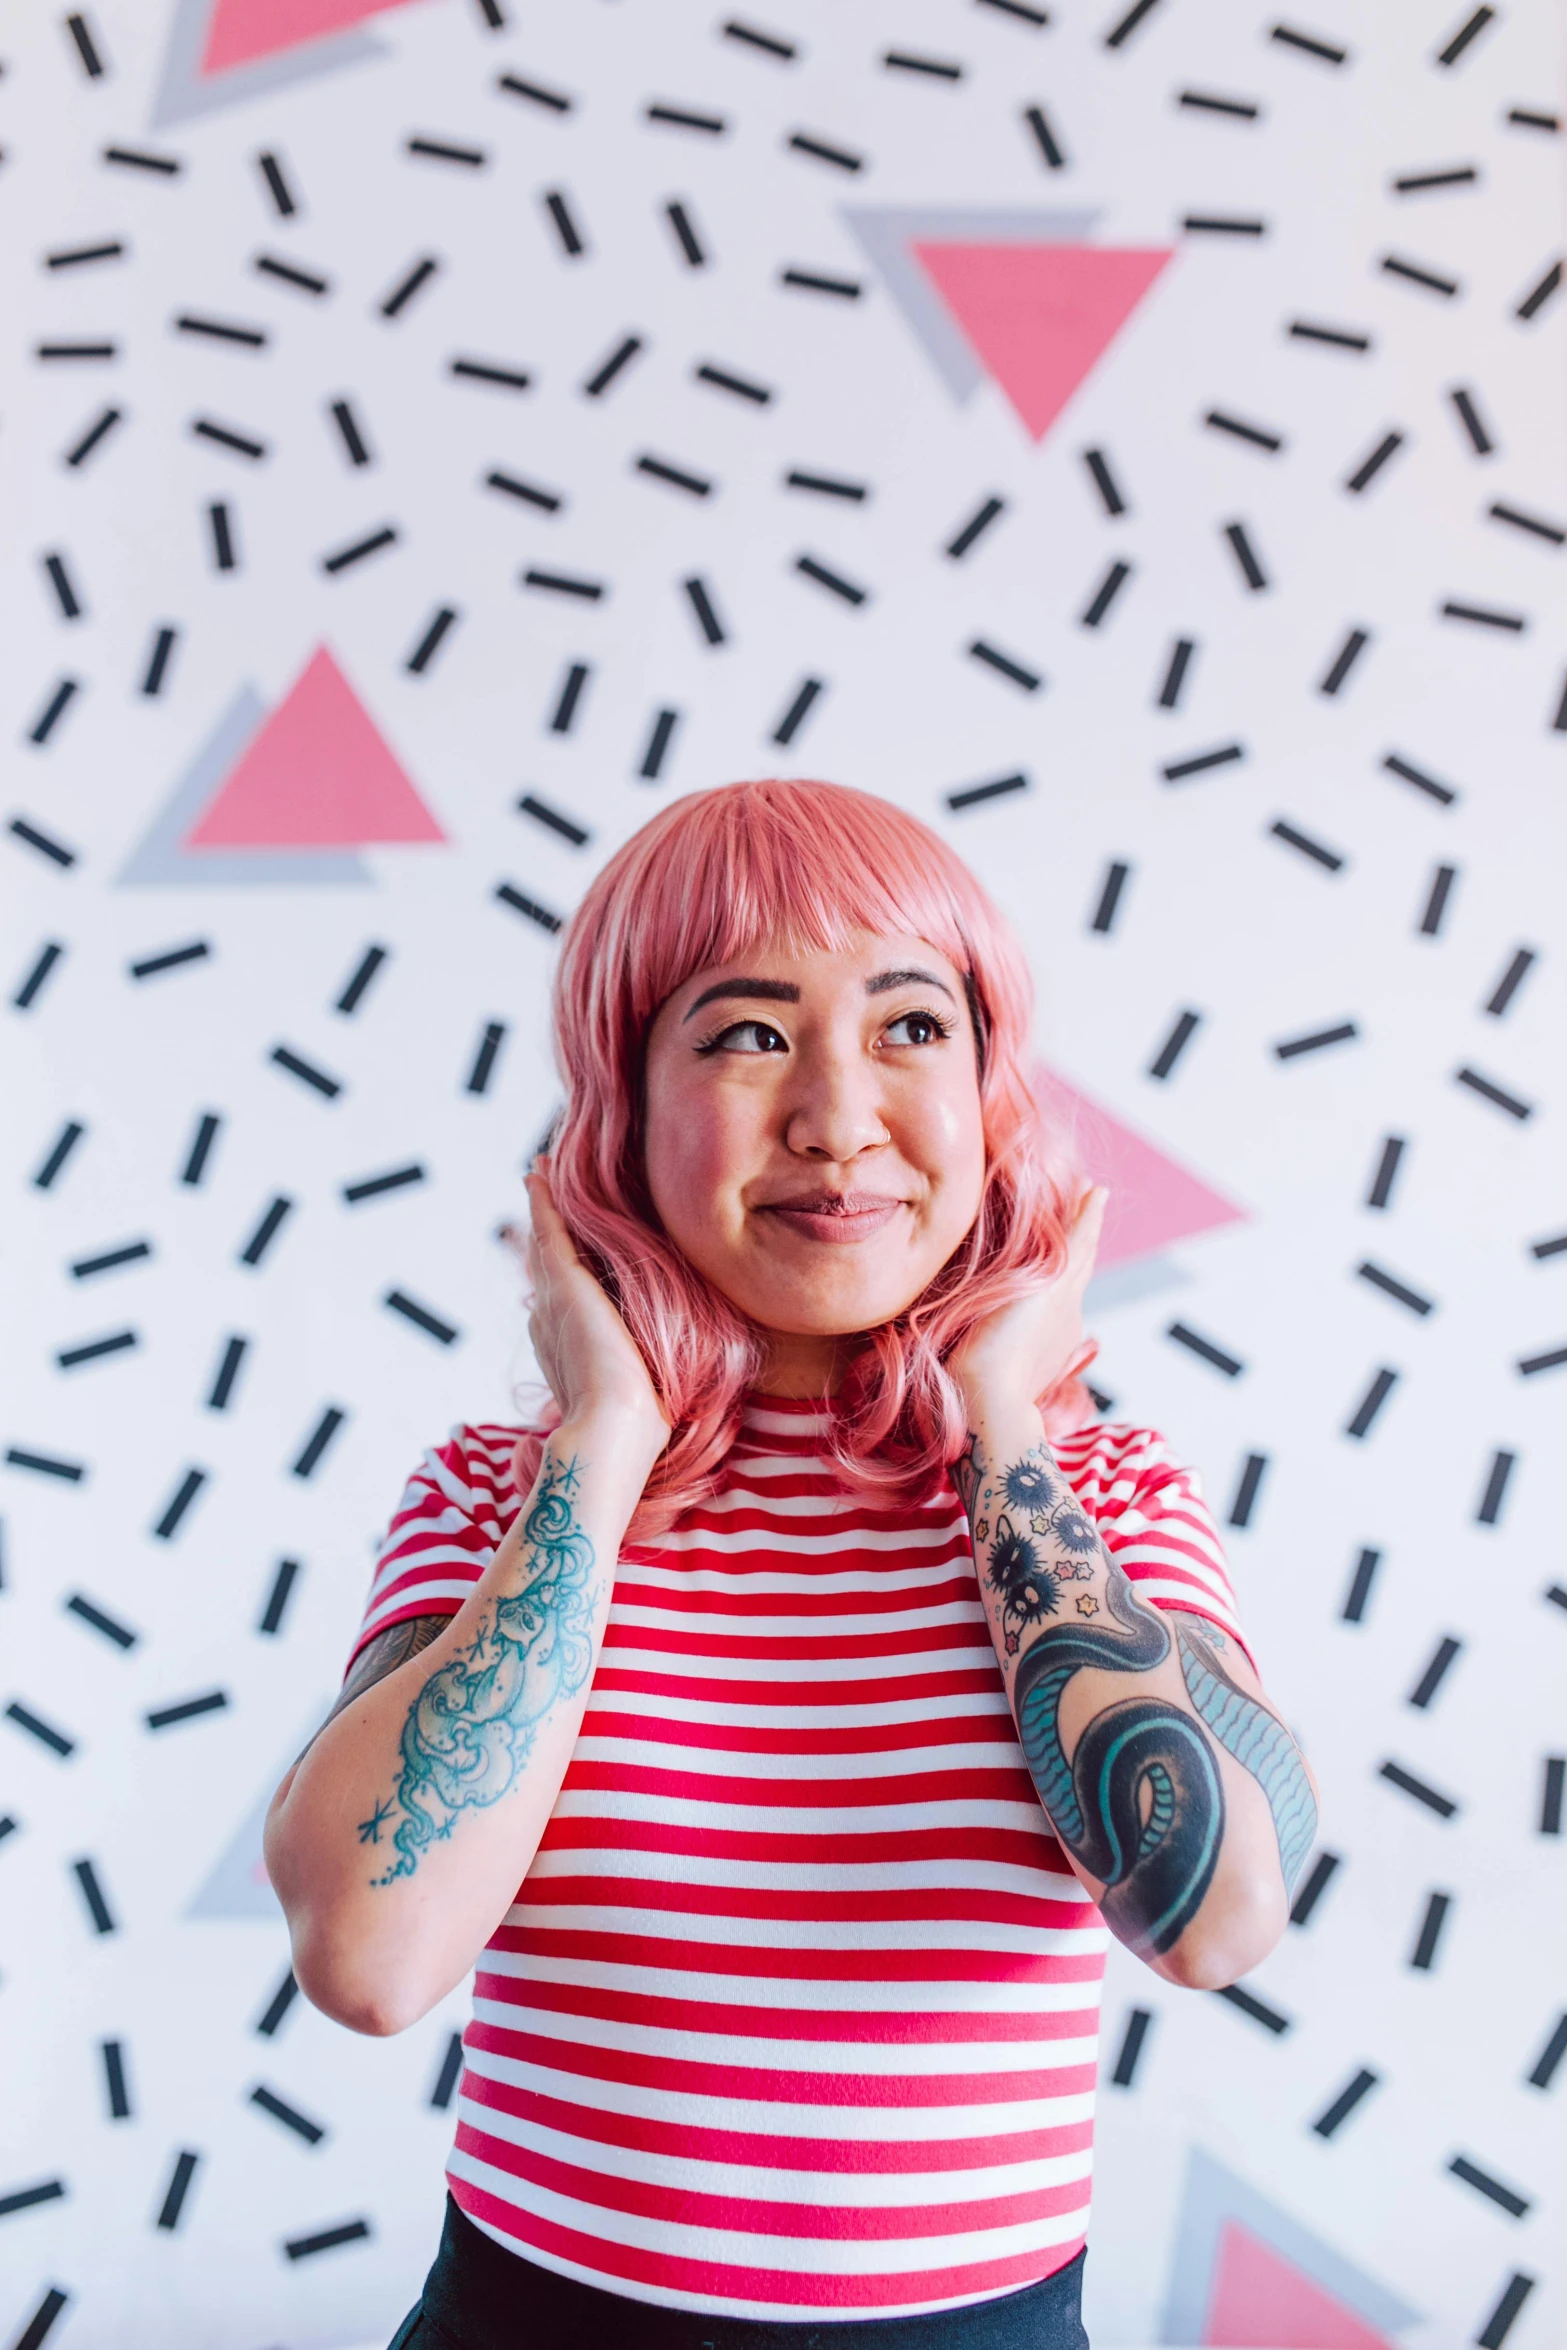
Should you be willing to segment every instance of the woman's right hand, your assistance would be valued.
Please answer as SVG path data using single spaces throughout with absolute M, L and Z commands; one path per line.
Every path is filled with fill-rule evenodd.
M 533 1292 L 528 1326 L 537 1361 L 560 1411 L 563 1425 L 575 1429 L 591 1424 L 614 1424 L 617 1446 L 628 1443 L 645 1455 L 645 1476 L 668 1443 L 671 1430 L 644 1359 L 609 1296 L 579 1256 L 552 1197 L 546 1174 L 537 1168 L 526 1177 L 532 1225 L 524 1256 Z

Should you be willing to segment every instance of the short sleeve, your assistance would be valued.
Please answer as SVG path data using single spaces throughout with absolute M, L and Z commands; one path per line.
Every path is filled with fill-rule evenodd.
M 1184 1610 L 1208 1619 L 1250 1653 L 1240 1622 L 1223 1550 L 1196 1470 L 1177 1461 L 1163 1438 L 1153 1431 L 1103 1426 L 1084 1431 L 1078 1447 L 1070 1439 L 1060 1447 L 1062 1466 L 1097 1525 L 1109 1554 L 1138 1588 L 1139 1597 L 1158 1608 Z M 1080 1448 L 1081 1464 L 1072 1456 Z
M 367 1604 L 350 1658 L 350 1666 L 367 1642 L 393 1624 L 424 1615 L 455 1615 L 482 1576 L 521 1506 L 510 1468 L 520 1429 L 498 1426 L 463 1426 L 454 1429 L 446 1444 L 428 1451 L 410 1479 L 377 1554 Z

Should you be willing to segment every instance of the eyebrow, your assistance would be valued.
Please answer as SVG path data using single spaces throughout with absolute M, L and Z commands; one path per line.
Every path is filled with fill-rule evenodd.
M 788 1003 L 799 1003 L 802 990 L 793 983 L 755 978 L 741 977 L 716 984 L 702 993 L 683 1016 L 682 1025 L 710 1003 L 726 998 Z M 865 981 L 865 992 L 869 995 L 881 994 L 909 984 L 933 986 L 955 1001 L 952 991 L 937 975 L 921 968 L 901 968 L 882 972 Z

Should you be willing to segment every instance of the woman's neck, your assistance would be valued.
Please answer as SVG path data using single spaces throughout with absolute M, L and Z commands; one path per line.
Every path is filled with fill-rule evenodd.
M 767 1332 L 765 1356 L 759 1382 L 762 1392 L 782 1398 L 809 1399 L 837 1393 L 847 1366 L 848 1352 L 844 1340 L 830 1336 Z

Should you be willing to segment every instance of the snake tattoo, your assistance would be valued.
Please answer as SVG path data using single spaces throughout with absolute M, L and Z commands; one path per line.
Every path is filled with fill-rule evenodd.
M 1012 1705 L 1023 1753 L 1050 1821 L 1072 1857 L 1106 1888 L 1102 1912 L 1117 1937 L 1144 1957 L 1168 1951 L 1198 1912 L 1218 1865 L 1227 1815 L 1214 1741 L 1259 1782 L 1270 1804 L 1286 1890 L 1291 1890 L 1315 1835 L 1316 1809 L 1300 1752 L 1282 1723 L 1229 1676 L 1211 1639 L 1182 1618 L 1175 1625 L 1139 1599 L 1125 1573 L 1113 1561 L 1049 1453 L 1041 1446 L 994 1475 L 973 1436 L 957 1472 L 982 1578 L 994 1595 L 1006 1653 L 1016 1657 Z M 1063 1699 L 1074 1676 L 1085 1668 L 1142 1675 L 1164 1663 L 1176 1648 L 1192 1712 L 1159 1697 L 1129 1697 L 1106 1704 L 1083 1728 L 1069 1759 L 1059 1730 Z

